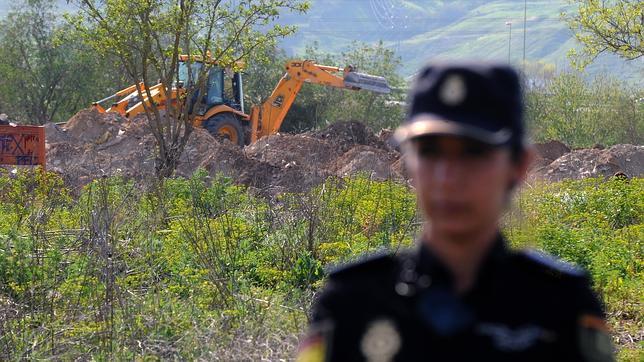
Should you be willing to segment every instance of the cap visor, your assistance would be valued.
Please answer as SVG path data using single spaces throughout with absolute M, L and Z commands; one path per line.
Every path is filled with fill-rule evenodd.
M 428 115 L 419 115 L 411 119 L 409 123 L 398 128 L 393 136 L 400 144 L 414 138 L 433 135 L 446 135 L 470 138 L 494 146 L 500 146 L 505 144 L 511 139 L 511 134 L 506 128 L 495 132 L 487 130 L 481 128 L 436 117 Z

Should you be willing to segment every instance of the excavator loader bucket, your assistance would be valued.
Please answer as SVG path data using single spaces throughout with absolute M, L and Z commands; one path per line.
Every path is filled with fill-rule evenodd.
M 386 94 L 391 92 L 391 88 L 390 88 L 386 79 L 382 77 L 362 73 L 354 72 L 346 72 L 344 78 L 344 83 L 346 87 L 351 88 L 357 88 L 372 91 L 378 93 L 382 93 Z

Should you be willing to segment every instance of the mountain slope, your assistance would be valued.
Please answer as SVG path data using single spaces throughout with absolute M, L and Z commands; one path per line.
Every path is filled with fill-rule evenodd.
M 512 63 L 519 64 L 523 58 L 525 23 L 525 57 L 528 62 L 540 61 L 557 65 L 558 70 L 570 67 L 566 55 L 569 49 L 578 46 L 572 33 L 561 19 L 561 13 L 575 10 L 566 0 L 528 0 L 526 18 L 524 23 L 524 2 L 519 0 L 482 0 L 460 1 L 418 0 L 413 1 L 393 0 L 315 0 L 308 14 L 301 16 L 286 15 L 282 19 L 283 23 L 299 25 L 298 35 L 284 41 L 283 46 L 292 54 L 301 52 L 305 46 L 317 40 L 321 49 L 332 52 L 340 51 L 353 40 L 372 42 L 382 40 L 402 57 L 404 65 L 401 71 L 406 75 L 413 74 L 426 60 L 451 59 L 475 59 L 508 61 L 508 54 Z M 641 85 L 643 75 L 644 61 L 625 62 L 615 56 L 607 55 L 601 57 L 588 69 L 589 73 L 609 72 Z
M 527 0 L 527 16 L 524 22 L 524 0 L 472 0 L 462 1 L 440 0 L 310 0 L 312 5 L 308 14 L 283 14 L 279 22 L 298 26 L 297 34 L 282 41 L 281 45 L 292 55 L 302 54 L 306 46 L 317 42 L 321 51 L 337 53 L 343 50 L 353 41 L 372 42 L 382 41 L 403 59 L 402 75 L 412 75 L 426 60 L 455 59 L 508 60 L 508 52 L 512 63 L 520 64 L 523 58 L 524 46 L 524 24 L 526 28 L 525 37 L 525 57 L 530 63 L 539 61 L 554 64 L 561 70 L 568 68 L 569 64 L 566 54 L 571 48 L 578 47 L 572 33 L 561 19 L 561 13 L 575 10 L 567 0 Z M 610 73 L 639 86 L 644 86 L 644 59 L 626 62 L 613 55 L 600 56 L 588 69 L 589 74 Z M 13 3 L 8 0 L 0 0 L 0 16 L 4 16 Z M 74 7 L 63 0 L 56 0 L 61 9 L 73 11 Z

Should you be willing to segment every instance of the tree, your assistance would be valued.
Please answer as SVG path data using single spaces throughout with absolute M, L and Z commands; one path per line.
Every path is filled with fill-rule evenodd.
M 195 77 L 190 76 L 182 94 L 184 102 L 168 102 L 164 112 L 153 102 L 143 104 L 151 131 L 156 140 L 158 150 L 156 169 L 159 178 L 170 176 L 176 168 L 178 160 L 190 136 L 195 115 L 191 110 L 191 100 L 203 98 L 207 73 L 213 65 L 237 69 L 252 56 L 264 54 L 261 49 L 274 46 L 276 39 L 291 35 L 295 28 L 274 24 L 281 11 L 305 12 L 309 4 L 301 0 L 150 0 L 141 1 L 121 0 L 72 0 L 81 9 L 77 16 L 69 17 L 85 40 L 99 53 L 115 55 L 122 64 L 130 81 L 135 84 L 141 82 L 144 90 L 138 89 L 139 97 L 143 98 L 143 92 L 150 94 L 150 88 L 159 82 L 164 93 L 170 95 L 177 76 L 180 54 L 192 55 L 187 62 L 190 75 L 193 71 L 194 60 L 209 59 L 197 72 Z
M 616 79 L 605 76 L 597 76 L 591 81 L 587 81 L 578 73 L 560 73 L 542 83 L 536 84 L 529 88 L 526 94 L 526 119 L 533 139 L 538 142 L 557 140 L 563 142 L 572 147 L 591 147 L 596 144 L 607 146 L 622 143 L 641 144 L 644 125 L 644 105 L 639 101 L 644 95 L 641 89 L 632 88 Z
M 281 78 L 285 73 L 285 64 L 289 58 L 284 51 L 276 46 L 271 48 L 267 48 L 262 51 L 265 53 L 260 56 L 255 56 L 249 60 L 248 64 L 244 71 L 244 89 L 245 103 L 258 105 L 266 99 L 271 93 Z
M 312 59 L 318 64 L 343 67 L 349 65 L 355 66 L 357 71 L 385 77 L 393 89 L 392 94 L 384 95 L 366 91 L 353 91 L 318 85 L 304 85 L 288 113 L 280 130 L 284 132 L 300 132 L 323 127 L 332 122 L 353 119 L 363 121 L 377 129 L 385 127 L 396 127 L 402 119 L 404 94 L 401 90 L 405 84 L 405 80 L 396 73 L 401 61 L 392 50 L 388 49 L 381 43 L 374 45 L 355 42 L 340 54 L 332 54 L 320 51 L 318 42 L 306 46 L 305 53 L 288 57 L 282 49 L 277 48 L 267 49 L 265 54 L 249 63 L 245 77 L 245 92 L 247 103 L 259 104 L 268 97 L 285 72 L 284 66 L 289 58 Z
M 350 65 L 358 72 L 385 77 L 392 89 L 392 94 L 385 95 L 367 91 L 354 91 L 329 87 L 312 85 L 303 87 L 296 101 L 286 118 L 282 129 L 286 131 L 300 131 L 323 127 L 334 122 L 346 120 L 356 120 L 361 121 L 376 129 L 388 127 L 398 127 L 403 117 L 403 109 L 402 104 L 406 95 L 401 91 L 405 85 L 405 81 L 397 72 L 400 65 L 400 58 L 391 50 L 386 48 L 382 42 L 373 45 L 359 42 L 355 42 L 349 45 L 341 54 L 332 54 L 320 51 L 317 43 L 307 46 L 304 54 L 299 58 L 315 60 L 319 64 L 343 67 Z
M 599 55 L 606 52 L 614 53 L 627 60 L 634 60 L 644 56 L 644 45 L 642 41 L 644 37 L 644 3 L 640 0 L 574 0 L 573 2 L 578 4 L 578 12 L 572 15 L 565 15 L 566 19 L 571 30 L 575 32 L 576 39 L 583 45 L 582 51 L 571 50 L 569 54 L 575 66 L 582 69 L 591 62 Z
M 385 96 L 372 92 L 356 92 L 348 95 L 345 101 L 345 109 L 349 111 L 349 115 L 363 121 L 376 128 L 394 128 L 400 125 L 403 117 L 403 109 L 402 105 L 406 96 L 405 92 L 401 90 L 406 86 L 405 81 L 397 72 L 401 64 L 401 60 L 393 50 L 387 48 L 382 41 L 375 45 L 371 45 L 355 42 L 346 51 L 341 54 L 340 64 L 350 64 L 360 72 L 381 76 L 386 78 L 392 90 L 391 95 Z M 343 109 L 334 106 L 333 111 L 338 118 L 346 114 Z
M 18 3 L 0 23 L 0 109 L 20 122 L 41 124 L 54 121 L 63 121 L 98 97 L 105 93 L 106 89 L 119 85 L 118 73 L 112 70 L 109 59 L 101 58 L 66 32 L 67 28 L 51 1 L 43 0 L 25 0 Z

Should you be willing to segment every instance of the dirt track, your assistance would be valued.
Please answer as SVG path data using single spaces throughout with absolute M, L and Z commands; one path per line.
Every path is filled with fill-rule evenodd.
M 214 139 L 206 130 L 195 129 L 180 160 L 176 175 L 188 176 L 201 166 L 211 174 L 220 173 L 233 177 L 238 182 L 272 194 L 287 191 L 302 191 L 320 183 L 329 176 L 346 177 L 362 171 L 377 179 L 406 179 L 402 160 L 391 140 L 391 131 L 383 130 L 377 135 L 360 122 L 338 122 L 320 131 L 294 135 L 279 134 L 266 137 L 242 149 L 225 140 Z M 154 176 L 155 141 L 143 119 L 130 121 L 115 114 L 101 114 L 93 110 L 83 110 L 62 126 L 46 125 L 48 169 L 62 174 L 68 184 L 81 186 L 97 176 L 118 174 L 139 180 Z M 555 141 L 537 145 L 538 158 L 533 167 L 530 179 L 556 181 L 567 178 L 607 176 L 622 172 L 630 176 L 641 176 L 644 172 L 644 146 L 617 145 L 607 149 L 571 150 L 561 143 Z

